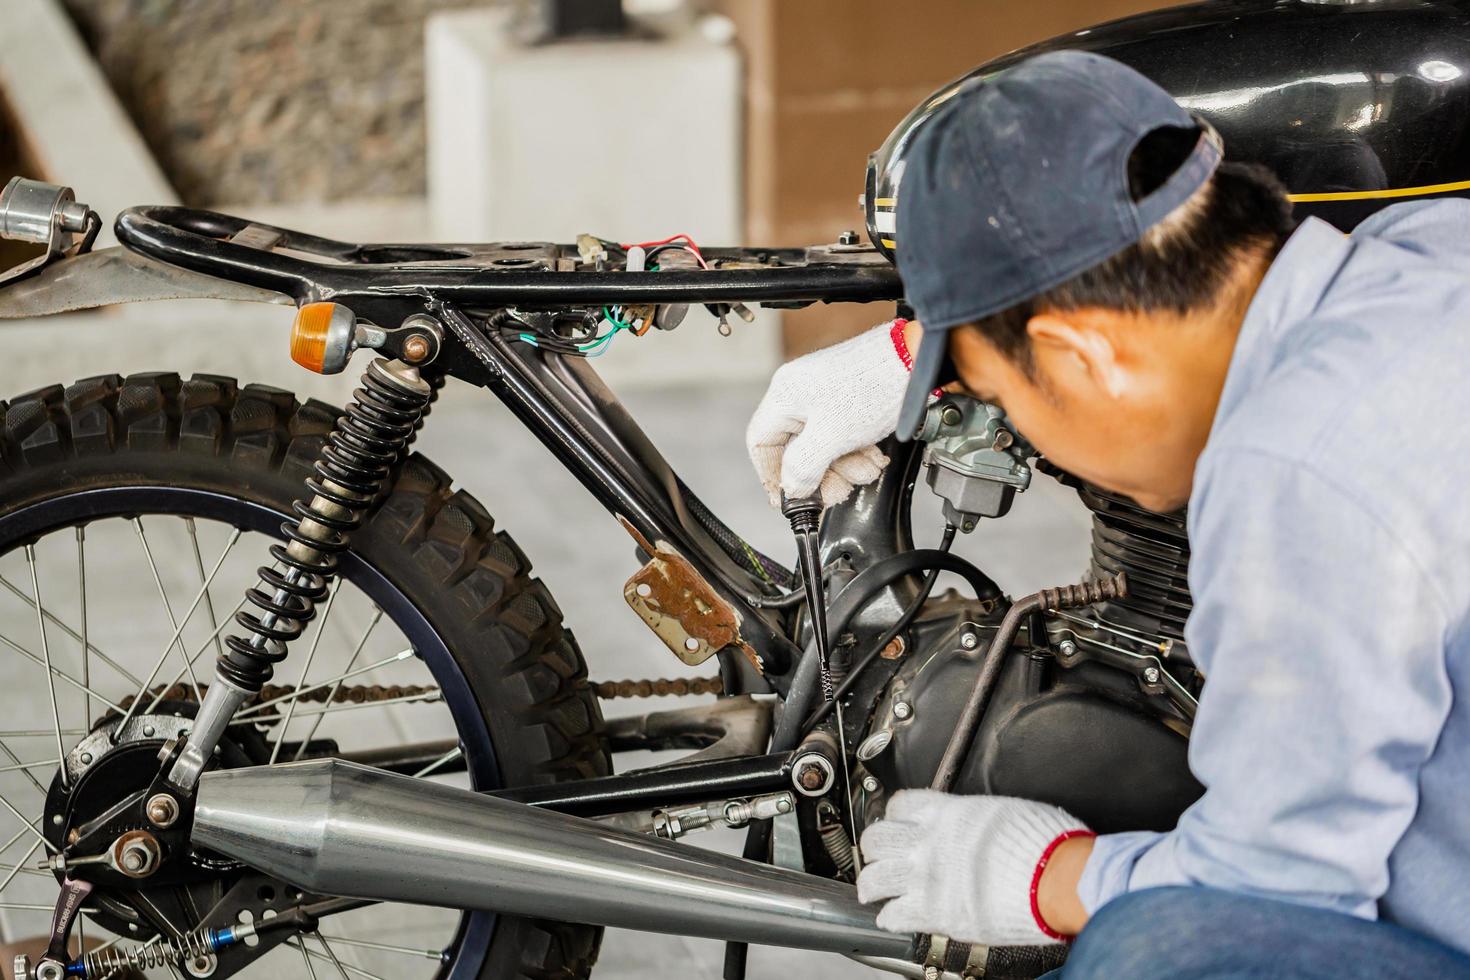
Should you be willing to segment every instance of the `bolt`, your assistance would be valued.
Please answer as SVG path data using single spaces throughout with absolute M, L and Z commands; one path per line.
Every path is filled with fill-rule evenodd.
M 881 785 L 875 776 L 869 775 L 862 780 L 862 787 L 866 793 L 876 793 L 881 787 Z
M 156 734 L 156 730 L 154 726 L 150 724 L 143 726 L 143 733 L 145 737 L 152 737 Z
M 900 720 L 904 720 L 910 718 L 912 714 L 912 707 L 908 702 L 902 701 L 896 701 L 892 708 L 893 715 Z
M 1058 652 L 1065 658 L 1069 658 L 1073 656 L 1077 653 L 1077 644 L 1073 641 L 1068 639 L 1061 641 L 1058 645 Z
M 963 414 L 959 408 L 952 404 L 945 404 L 941 410 L 940 417 L 941 424 L 948 426 L 954 426 L 960 424 L 963 418 Z
M 51 822 L 53 826 L 62 826 L 64 823 L 64 817 L 60 813 L 52 815 Z
M 790 812 L 792 805 L 791 799 L 783 798 L 777 800 L 776 805 L 778 812 L 782 813 L 786 813 Z
M 74 828 L 67 834 L 67 843 L 70 845 L 77 843 L 81 837 L 79 830 L 80 829 Z
M 1149 666 L 1144 669 L 1143 674 L 1146 682 L 1152 684 L 1158 683 L 1161 677 L 1161 673 L 1157 667 Z
M 967 650 L 973 650 L 978 646 L 979 640 L 978 636 L 973 632 L 968 631 L 963 633 L 960 639 L 961 646 Z
M 701 645 L 699 640 L 694 637 L 688 637 L 684 642 L 684 648 L 691 653 L 699 651 Z
M 161 828 L 166 828 L 172 825 L 177 819 L 179 815 L 179 808 L 175 798 L 165 793 L 160 793 L 150 798 L 146 805 L 146 812 L 149 819 L 153 824 Z
M 837 240 L 838 244 L 846 246 L 852 246 L 859 244 L 859 238 L 856 232 L 852 230 L 847 230 L 840 233 Z
M 93 757 L 91 753 L 84 752 L 80 756 L 79 762 L 84 766 L 89 765 L 93 762 Z
M 125 870 L 135 873 L 141 872 L 148 865 L 148 856 L 141 848 L 129 847 L 122 853 L 121 864 Z
M 431 351 L 431 345 L 429 339 L 421 334 L 414 334 L 406 338 L 402 346 L 402 359 L 409 363 L 418 363 L 428 357 Z
M 806 763 L 798 771 L 796 777 L 798 783 L 804 790 L 815 791 L 820 789 L 826 780 L 826 771 L 816 763 Z
M 996 451 L 1003 451 L 1013 445 L 1015 440 L 1013 434 L 1008 430 L 1003 428 L 997 431 L 992 443 L 992 449 Z
M 35 970 L 36 980 L 62 980 L 65 976 L 65 968 L 60 964 L 52 960 L 47 960 L 38 964 Z
M 896 637 L 883 648 L 880 654 L 881 658 L 887 660 L 894 660 L 898 659 L 903 655 L 905 648 L 904 640 L 900 637 Z

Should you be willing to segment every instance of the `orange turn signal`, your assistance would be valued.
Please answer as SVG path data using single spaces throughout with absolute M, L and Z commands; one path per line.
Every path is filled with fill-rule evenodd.
M 290 356 L 298 365 L 319 374 L 337 373 L 343 369 L 351 349 L 351 342 L 355 318 L 351 311 L 339 304 L 328 302 L 317 302 L 302 305 L 296 314 L 291 331 Z

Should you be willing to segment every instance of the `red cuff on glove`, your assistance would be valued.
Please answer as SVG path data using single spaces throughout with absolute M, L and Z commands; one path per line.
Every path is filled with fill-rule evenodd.
M 907 370 L 912 372 L 913 364 L 912 355 L 907 345 L 904 334 L 908 321 L 902 317 L 894 320 L 890 330 L 890 338 L 897 354 Z

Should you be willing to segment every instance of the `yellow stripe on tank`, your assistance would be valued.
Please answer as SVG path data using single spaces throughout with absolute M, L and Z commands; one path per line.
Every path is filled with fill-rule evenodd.
M 1421 196 L 1470 189 L 1470 180 L 1459 181 L 1414 187 L 1356 191 L 1288 194 L 1289 201 L 1302 203 L 1363 200 Z

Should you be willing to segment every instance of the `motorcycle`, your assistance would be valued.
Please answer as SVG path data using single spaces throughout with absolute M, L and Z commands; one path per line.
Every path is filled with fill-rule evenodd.
M 833 951 L 906 976 L 1033 977 L 1061 962 L 1066 949 L 993 949 L 881 931 L 855 896 L 856 840 L 895 791 L 916 786 L 1056 802 L 1102 832 L 1168 828 L 1202 790 L 1187 770 L 1187 738 L 1203 683 L 1186 647 L 1188 541 L 1183 514 L 1157 515 L 1046 464 L 996 409 L 953 393 L 933 403 L 916 441 L 885 444 L 891 463 L 879 480 L 821 516 L 794 514 L 806 579 L 750 546 L 691 493 L 588 361 L 620 332 L 655 341 L 698 303 L 720 317 L 825 302 L 902 303 L 892 218 L 907 145 L 954 89 L 1036 51 L 1065 46 L 1107 52 L 1151 75 L 1223 134 L 1229 155 L 1269 163 L 1292 188 L 1298 208 L 1344 227 L 1393 199 L 1465 193 L 1460 157 L 1470 3 L 1225 0 L 1142 15 L 1046 42 L 983 66 L 921 104 L 868 161 L 867 234 L 807 248 L 702 248 L 687 239 L 427 245 L 355 244 L 187 207 L 131 207 L 115 219 L 120 248 L 92 250 L 102 219 L 64 187 L 15 178 L 0 198 L 0 235 L 41 245 L 40 256 L 0 276 L 0 318 L 31 317 L 118 303 L 184 297 L 295 305 L 289 354 L 307 370 L 333 374 L 371 350 L 352 401 L 342 410 L 222 376 L 110 375 L 36 389 L 0 404 L 0 554 L 20 561 L 0 585 L 35 626 L 34 639 L 6 624 L 0 646 L 40 670 L 14 679 L 41 713 L 36 727 L 0 730 L 0 801 L 13 824 L 0 851 L 0 909 L 55 911 L 46 947 L 17 956 L 17 978 L 258 975 L 291 957 L 309 972 L 375 978 L 340 950 L 388 953 L 393 977 L 587 976 L 604 926 L 726 940 L 726 977 L 743 975 L 743 943 Z M 604 722 L 599 693 L 551 595 L 484 507 L 411 447 L 448 377 L 493 392 L 627 531 L 639 565 L 622 588 L 627 604 L 683 665 L 715 664 L 711 677 L 642 683 L 649 694 L 719 694 L 715 702 Z M 1083 582 L 1012 599 L 949 545 L 983 519 L 1001 519 L 1037 471 L 1074 487 L 1093 514 L 1092 564 Z M 146 559 L 126 599 L 88 591 L 88 557 L 130 547 Z M 132 610 L 143 600 L 161 605 L 173 633 L 156 658 L 127 662 Z M 387 943 L 397 916 L 389 902 L 442 908 L 437 949 Z M 920 477 L 945 503 L 941 547 L 914 549 L 909 510 Z M 742 859 L 692 848 L 680 840 L 705 826 L 747 829 Z M 616 754 L 643 749 L 693 750 L 676 762 L 613 774 Z M 960 575 L 972 594 L 931 593 L 941 571 Z M 337 643 L 336 665 L 307 680 L 318 650 Z M 186 567 L 155 560 L 171 535 Z M 225 581 L 257 580 L 224 606 Z M 437 713 L 432 722 L 405 724 L 407 706 Z M 56 568 L 76 582 L 58 595 Z

